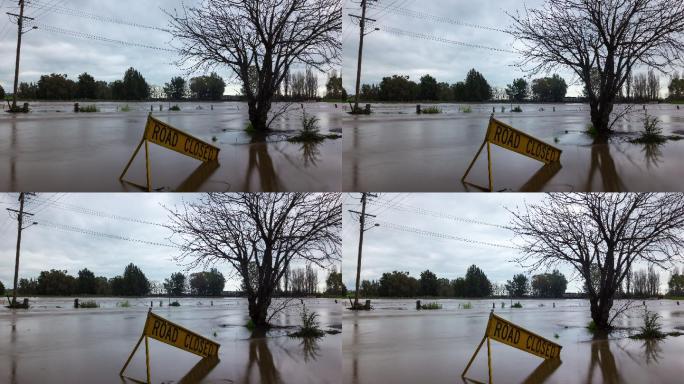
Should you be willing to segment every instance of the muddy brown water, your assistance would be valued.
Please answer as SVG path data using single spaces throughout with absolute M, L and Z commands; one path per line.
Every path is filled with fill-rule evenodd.
M 663 341 L 651 342 L 628 339 L 628 334 L 641 325 L 641 309 L 634 309 L 618 325 L 632 330 L 614 333 L 609 340 L 594 340 L 585 327 L 590 320 L 588 302 L 583 300 L 522 300 L 523 309 L 510 309 L 510 300 L 440 300 L 443 310 L 415 311 L 415 300 L 373 300 L 374 311 L 366 312 L 345 311 L 343 315 L 343 383 L 462 383 L 461 374 L 484 334 L 492 304 L 496 305 L 495 313 L 516 324 L 562 345 L 561 364 L 542 364 L 545 360 L 492 340 L 493 383 L 680 383 L 684 373 L 682 358 L 684 351 L 684 337 L 669 337 Z M 663 331 L 673 331 L 684 324 L 681 307 L 673 301 L 646 301 L 649 309 L 662 315 Z M 481 382 L 487 382 L 486 343 L 466 377 Z M 465 303 L 472 303 L 473 309 L 458 308 Z M 500 302 L 505 302 L 507 308 L 501 309 Z
M 73 113 L 73 103 L 31 103 L 31 114 L 12 116 L 6 113 L 0 115 L 0 184 L 5 191 L 26 191 L 45 192 L 56 191 L 95 192 L 140 191 L 140 189 L 119 181 L 119 176 L 142 138 L 146 120 L 152 106 L 154 116 L 184 131 L 210 143 L 216 138 L 215 144 L 221 149 L 218 168 L 202 167 L 200 162 L 152 144 L 150 148 L 152 183 L 157 190 L 186 192 L 203 191 L 234 192 L 271 191 L 339 191 L 341 187 L 341 140 L 328 140 L 316 145 L 293 144 L 283 140 L 294 131 L 301 129 L 302 114 L 300 104 L 296 105 L 272 126 L 283 133 L 272 137 L 269 143 L 252 144 L 244 129 L 248 123 L 246 103 L 180 103 L 181 112 L 170 112 L 168 103 L 162 103 L 165 112 L 158 112 L 159 103 L 144 102 L 140 103 L 93 103 L 101 110 L 97 113 Z M 317 116 L 322 133 L 341 130 L 341 113 L 334 104 L 320 103 L 308 103 L 303 105 L 308 116 Z M 126 179 L 139 184 L 145 184 L 144 149 L 135 160 Z M 128 104 L 129 112 L 121 111 Z
M 649 146 L 628 143 L 643 129 L 643 110 L 641 105 L 633 106 L 628 118 L 615 126 L 616 131 L 626 132 L 611 140 L 609 144 L 595 145 L 590 136 L 583 133 L 590 122 L 588 105 L 578 104 L 537 105 L 522 104 L 523 113 L 510 113 L 510 105 L 505 105 L 506 112 L 501 113 L 502 105 L 485 104 L 471 105 L 472 113 L 458 111 L 463 105 L 446 104 L 437 106 L 445 112 L 438 115 L 415 115 L 415 104 L 376 104 L 372 116 L 348 116 L 344 118 L 343 187 L 344 191 L 428 192 L 480 191 L 461 182 L 462 177 L 484 139 L 490 115 L 494 107 L 498 119 L 563 150 L 560 169 L 542 167 L 542 163 L 494 146 L 492 152 L 494 189 L 498 191 L 519 191 L 524 192 L 547 191 L 682 191 L 684 187 L 684 140 Z M 646 106 L 649 114 L 658 118 L 665 135 L 681 134 L 684 129 L 684 106 L 662 104 Z M 484 150 L 468 179 L 472 183 L 487 187 L 487 156 Z M 618 105 L 615 111 L 622 111 L 626 106 Z
M 238 299 L 181 299 L 181 307 L 173 308 L 166 306 L 158 308 L 159 299 L 129 300 L 131 308 L 116 307 L 116 303 L 127 299 L 94 299 L 103 306 L 98 309 L 73 309 L 73 298 L 57 299 L 31 299 L 31 310 L 13 313 L 3 307 L 0 314 L 0 383 L 43 383 L 48 382 L 71 383 L 87 382 L 98 383 L 121 383 L 119 372 L 142 332 L 150 300 L 155 302 L 154 313 L 221 344 L 219 351 L 220 362 L 216 365 L 204 364 L 198 356 L 174 348 L 155 340 L 149 341 L 152 382 L 253 383 L 339 383 L 341 379 L 341 349 L 342 335 L 328 335 L 314 342 L 307 342 L 286 336 L 293 328 L 285 328 L 273 331 L 266 337 L 252 338 L 252 334 L 244 327 L 248 319 L 246 301 Z M 333 300 L 305 300 L 308 308 L 320 314 L 321 326 L 325 329 L 341 329 L 341 308 Z M 126 376 L 145 381 L 145 356 L 143 343 L 126 371 Z M 292 327 L 300 324 L 297 310 L 291 310 L 276 322 L 279 326 Z

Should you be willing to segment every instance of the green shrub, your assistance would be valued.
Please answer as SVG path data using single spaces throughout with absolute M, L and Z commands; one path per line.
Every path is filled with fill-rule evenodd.
M 470 302 L 462 304 L 462 308 L 465 309 L 472 309 L 472 304 Z
M 319 316 L 316 312 L 308 310 L 306 306 L 307 305 L 303 305 L 301 310 L 300 317 L 302 325 L 299 331 L 289 335 L 289 336 L 293 337 L 306 338 L 319 338 L 325 335 L 325 332 L 320 329 L 320 325 L 318 320 Z
M 514 303 L 511 307 L 514 308 L 523 308 L 523 305 L 519 302 Z
M 594 321 L 592 319 L 587 325 L 586 327 L 589 332 L 593 334 L 594 333 L 598 330 Z
M 85 301 L 81 303 L 79 303 L 79 308 L 99 308 L 100 306 L 96 301 L 92 300 L 88 301 Z
M 470 106 L 461 106 L 463 107 L 459 107 L 459 111 L 462 113 L 472 113 L 472 107 Z
M 426 310 L 437 310 L 442 309 L 442 305 L 438 303 L 434 302 L 432 303 L 430 303 L 421 305 L 421 309 Z
M 517 106 L 513 108 L 512 107 L 511 112 L 518 113 L 522 113 L 523 111 L 521 107 L 519 106 Z
M 79 112 L 86 113 L 93 113 L 100 112 L 96 105 L 88 105 L 84 107 L 79 107 Z
M 429 107 L 427 107 L 421 110 L 421 113 L 424 114 L 441 114 L 442 112 L 442 110 L 440 108 L 433 106 Z
M 648 311 L 648 309 L 644 308 L 643 320 L 644 324 L 640 328 L 640 333 L 629 337 L 636 339 L 661 339 L 666 337 L 665 333 L 661 332 L 662 325 L 660 322 L 661 316 L 654 312 Z
M 128 308 L 130 307 L 130 304 L 128 300 L 125 300 L 125 301 L 117 303 L 117 307 Z
M 639 138 L 632 140 L 633 143 L 646 144 L 658 144 L 663 143 L 667 141 L 666 137 L 662 135 L 662 128 L 659 127 L 660 121 L 657 117 L 649 116 L 645 111 L 645 116 L 643 121 L 644 127 Z
M 168 305 L 174 307 L 179 307 L 182 305 L 177 301 L 173 301 L 175 302 L 172 302 Z
M 122 112 L 130 112 L 132 110 L 130 106 L 127 104 L 123 106 L 119 109 Z
M 170 107 L 169 110 L 172 111 L 181 111 L 181 108 L 177 105 L 173 105 L 175 106 Z
M 593 137 L 597 136 L 598 132 L 596 128 L 592 125 L 594 124 L 589 123 L 586 128 L 585 133 Z
M 256 327 L 255 323 L 251 319 L 246 323 L 245 327 L 250 330 L 254 330 Z

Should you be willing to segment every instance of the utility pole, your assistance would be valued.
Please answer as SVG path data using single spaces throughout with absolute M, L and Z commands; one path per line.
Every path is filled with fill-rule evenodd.
M 19 264 L 21 241 L 21 235 L 23 230 L 38 223 L 34 223 L 24 228 L 23 225 L 24 215 L 29 216 L 35 216 L 30 213 L 24 212 L 24 210 L 26 195 L 35 196 L 35 194 L 31 193 L 20 193 L 19 200 L 20 205 L 19 210 L 10 209 L 6 209 L 11 212 L 17 213 L 18 229 L 18 234 L 16 248 L 15 270 L 14 277 L 13 299 L 11 305 L 11 306 L 16 308 L 17 304 L 16 297 L 17 299 L 18 277 Z
M 358 309 L 359 305 L 358 300 L 359 300 L 360 278 L 363 242 L 364 233 L 374 227 L 368 228 L 365 227 L 365 221 L 366 217 L 374 218 L 377 216 L 368 214 L 367 215 L 366 210 L 368 197 L 372 197 L 376 198 L 378 196 L 368 193 L 362 193 L 361 204 L 362 202 L 362 208 L 361 212 L 351 210 L 348 212 L 354 213 L 359 215 L 360 229 L 358 251 L 357 268 L 355 290 L 355 294 L 354 309 Z M 379 226 L 377 223 L 375 226 Z
M 359 19 L 360 33 L 359 49 L 358 54 L 357 70 L 357 74 L 355 90 L 355 103 L 353 113 L 357 113 L 359 110 L 359 101 L 360 95 L 361 77 L 362 65 L 363 49 L 365 33 L 366 21 L 371 21 L 373 22 L 378 20 L 366 18 L 367 2 L 370 1 L 378 1 L 376 0 L 361 0 L 361 4 L 362 12 L 361 16 L 355 15 L 350 14 L 349 16 Z
M 13 98 L 12 111 L 17 111 L 17 97 L 19 81 L 19 73 L 20 57 L 21 49 L 22 37 L 25 32 L 23 30 L 24 19 L 31 20 L 35 20 L 32 18 L 24 16 L 25 0 L 19 0 L 19 5 L 20 11 L 19 15 L 7 12 L 8 15 L 13 16 L 17 18 L 18 30 L 17 44 L 16 55 L 15 74 L 13 92 Z

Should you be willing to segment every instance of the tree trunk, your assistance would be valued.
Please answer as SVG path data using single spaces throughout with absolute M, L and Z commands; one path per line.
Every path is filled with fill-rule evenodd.
M 255 328 L 260 329 L 264 329 L 270 327 L 267 320 L 268 314 L 268 309 L 270 305 L 270 298 L 258 297 L 248 297 L 249 307 L 249 314 L 250 318 L 254 324 Z
M 590 297 L 590 304 L 591 316 L 597 330 L 601 332 L 606 332 L 611 330 L 612 326 L 610 323 L 610 313 L 613 303 L 613 298 L 608 294 L 601 292 L 598 297 Z
M 591 122 L 596 131 L 596 139 L 600 142 L 606 142 L 611 133 L 610 126 L 610 118 L 613 108 L 613 101 L 602 98 L 598 100 L 590 102 L 591 112 Z

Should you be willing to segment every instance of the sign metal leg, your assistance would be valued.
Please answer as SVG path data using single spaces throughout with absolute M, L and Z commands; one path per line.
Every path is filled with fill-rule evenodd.
M 492 384 L 492 370 L 491 353 L 490 338 L 488 337 L 486 338 L 487 342 L 487 348 L 488 364 L 488 368 L 489 384 Z
M 124 366 L 123 367 L 120 372 L 120 376 L 123 377 L 124 372 L 129 364 L 135 353 L 140 345 L 140 344 L 145 336 L 143 335 L 141 335 L 141 336 L 131 353 L 128 358 Z
M 149 353 L 149 347 L 148 338 L 149 337 L 145 336 L 145 340 L 146 358 L 146 365 L 147 383 L 150 384 L 151 384 L 150 373 Z
M 135 158 L 139 152 L 143 144 L 143 143 L 147 141 L 143 138 L 134 152 L 124 170 L 121 175 L 119 179 L 122 180 L 125 176 L 127 172 L 132 164 Z
M 484 147 L 487 142 L 485 141 L 484 140 L 481 146 L 477 152 L 475 156 L 471 162 L 467 170 L 462 179 L 462 182 L 466 182 L 465 181 L 473 167 L 475 163 L 479 157 Z
M 488 168 L 489 188 L 489 192 L 493 192 L 493 186 L 492 171 L 491 150 L 491 145 L 488 141 L 487 144 L 487 148 Z
M 151 177 L 150 169 L 149 148 L 149 144 L 147 140 L 145 140 L 145 146 L 146 166 L 146 170 L 147 186 L 148 192 L 152 192 Z
M 486 340 L 486 338 L 488 342 L 488 338 L 485 336 L 480 343 L 471 358 L 463 372 L 461 376 L 464 379 L 467 373 L 475 359 Z

